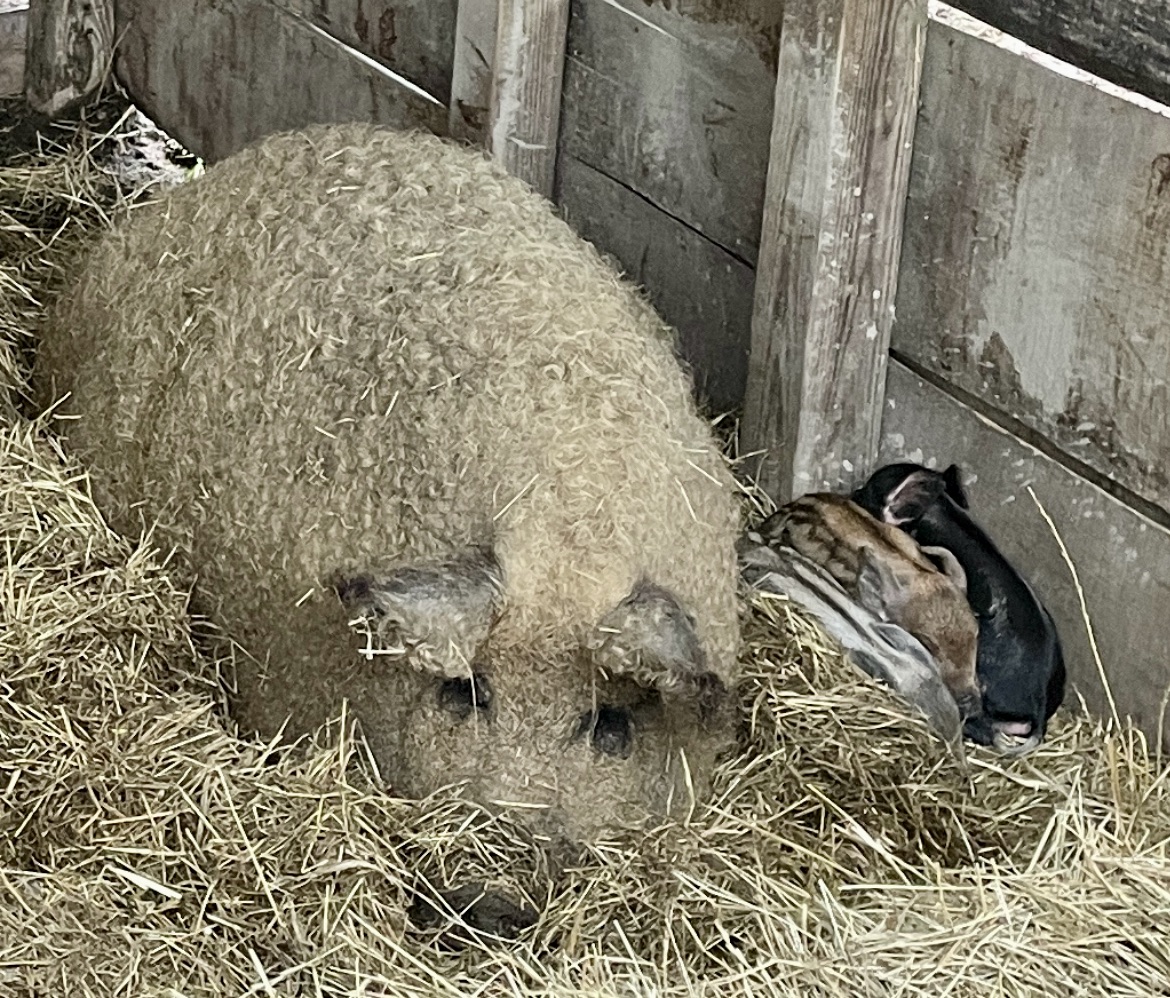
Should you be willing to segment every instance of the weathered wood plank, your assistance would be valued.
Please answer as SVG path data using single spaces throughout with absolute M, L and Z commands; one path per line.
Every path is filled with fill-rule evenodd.
M 169 0 L 165 4 L 142 0 L 117 0 L 117 26 L 123 34 L 116 67 L 129 93 L 162 128 L 194 152 L 213 162 L 266 134 L 315 122 L 362 120 L 403 128 L 420 127 L 442 134 L 446 127 L 446 105 L 404 84 L 368 58 L 358 58 L 322 30 L 265 0 Z
M 767 0 L 744 0 L 734 5 L 718 0 L 647 3 L 642 0 L 573 0 L 562 124 L 562 143 L 569 154 L 609 175 L 751 264 L 756 260 L 764 191 L 782 4 Z
M 1164 0 L 1117 0 L 1105 4 L 1097 0 L 996 0 L 949 0 L 950 4 L 1035 47 L 1120 86 L 1170 104 L 1170 20 Z
M 1131 717 L 1153 737 L 1161 723 L 1167 727 L 1163 745 L 1170 750 L 1170 717 L 1164 697 L 1170 684 L 1170 619 L 1165 612 L 1170 595 L 1170 532 L 1137 513 L 892 361 L 889 370 L 880 463 L 910 460 L 942 467 L 955 461 L 965 472 L 973 514 L 1034 586 L 1056 620 L 1067 657 L 1071 682 L 1096 714 L 1108 716 L 1107 701 L 1090 648 L 1073 581 L 1056 542 L 1027 491 L 1029 483 L 1059 529 L 1081 580 L 1106 674 L 1120 713 Z M 1076 695 L 1070 691 L 1065 704 L 1076 708 Z
M 694 371 L 699 398 L 716 413 L 736 408 L 742 399 L 746 374 L 754 274 L 749 267 L 713 242 L 654 207 L 648 201 L 589 166 L 562 152 L 560 159 L 558 200 L 565 218 L 581 234 L 618 261 L 631 280 L 642 286 L 663 318 L 678 330 L 680 353 Z
M 897 284 L 903 214 L 926 28 L 926 0 L 788 0 L 785 6 L 751 342 L 751 354 L 742 430 L 746 452 L 763 452 L 756 465 L 759 484 L 780 502 L 805 492 L 836 489 L 854 468 L 870 465 L 878 445 L 886 359 Z
M 943 26 L 933 23 L 928 34 L 920 113 L 907 207 L 897 315 L 892 341 L 895 349 L 1022 421 L 1088 465 L 1145 498 L 1170 508 L 1170 265 L 1170 120 Z
M 454 139 L 484 145 L 489 113 L 496 43 L 498 0 L 458 0 L 458 11 L 455 29 L 453 65 L 448 124 L 449 133 Z
M 500 0 L 487 130 L 489 150 L 510 171 L 547 197 L 553 196 L 569 11 L 569 0 Z
M 27 0 L 0 0 L 0 97 L 16 96 L 24 93 L 24 79 L 27 15 L 28 5 Z
M 280 5 L 304 17 L 336 38 L 378 61 L 445 103 L 450 95 L 452 75 L 452 41 L 455 30 L 457 0 L 279 0 Z
M 114 50 L 114 0 L 91 0 L 83 5 L 66 0 L 31 0 L 27 17 L 26 61 L 24 74 L 25 96 L 31 106 L 40 113 L 52 116 L 84 100 L 96 91 L 109 73 Z

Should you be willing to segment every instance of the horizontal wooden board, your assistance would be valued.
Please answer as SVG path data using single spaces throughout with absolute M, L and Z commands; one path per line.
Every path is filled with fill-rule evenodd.
M 322 31 L 267 0 L 117 0 L 117 28 L 122 37 L 115 69 L 129 93 L 150 117 L 185 146 L 211 162 L 266 134 L 319 121 L 371 121 L 402 128 L 421 127 L 441 134 L 446 129 L 447 107 L 414 92 L 369 60 L 356 57 Z
M 453 47 L 458 0 L 278 0 L 282 6 L 303 16 L 341 41 L 355 48 L 408 79 L 446 104 L 451 91 Z
M 1164 0 L 1059 0 L 950 0 L 950 4 L 1041 50 L 1118 85 L 1170 104 L 1170 20 Z
M 1079 574 L 1104 667 L 1120 714 L 1130 716 L 1153 737 L 1161 721 L 1170 727 L 1165 697 L 1170 681 L 1170 533 L 913 374 L 896 361 L 890 361 L 880 463 L 909 460 L 941 468 L 957 462 L 965 473 L 972 513 L 1032 584 L 1055 618 L 1065 648 L 1071 681 L 1094 713 L 1107 717 L 1108 703 L 1091 651 L 1073 580 L 1056 541 L 1027 490 L 1029 484 L 1058 528 Z M 1076 707 L 1076 693 L 1070 692 L 1065 704 Z
M 678 330 L 682 357 L 694 368 L 699 396 L 715 412 L 728 411 L 742 402 L 747 368 L 754 274 L 748 266 L 699 233 L 666 214 L 633 191 L 562 151 L 558 165 L 559 189 L 557 196 L 564 217 L 576 230 L 616 260 L 630 279 L 643 287 L 663 318 Z
M 1170 241 L 1170 120 L 934 22 L 928 31 L 893 337 L 895 349 L 1021 420 L 1087 465 L 1154 503 L 1170 507 Z
M 695 0 L 665 3 L 641 0 L 576 0 L 572 3 L 563 101 L 561 140 L 565 152 L 607 174 L 751 264 L 756 260 L 767 163 L 782 4 L 766 0 Z

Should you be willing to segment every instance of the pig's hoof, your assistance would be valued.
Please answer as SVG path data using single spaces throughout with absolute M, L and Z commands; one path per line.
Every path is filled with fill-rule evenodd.
M 981 716 L 983 712 L 982 698 L 979 693 L 965 693 L 957 695 L 956 702 L 961 716 L 964 720 L 976 718 Z
M 536 923 L 538 913 L 528 906 L 519 906 L 503 895 L 478 883 L 447 890 L 437 891 L 437 898 L 419 896 L 408 912 L 412 921 L 422 929 L 444 928 L 442 936 L 444 942 L 466 944 L 475 933 L 504 939 L 514 939 L 520 932 Z

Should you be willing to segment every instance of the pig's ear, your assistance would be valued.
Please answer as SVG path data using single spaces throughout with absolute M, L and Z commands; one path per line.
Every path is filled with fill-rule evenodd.
M 943 473 L 945 492 L 957 505 L 964 509 L 969 509 L 969 502 L 962 481 L 961 471 L 957 464 L 950 464 Z
M 882 518 L 885 522 L 899 526 L 911 526 L 917 523 L 931 506 L 945 493 L 945 482 L 943 476 L 932 470 L 923 468 L 912 472 L 888 493 L 882 508 Z
M 646 687 L 656 689 L 664 695 L 692 695 L 705 700 L 721 696 L 725 691 L 722 681 L 708 667 L 706 656 L 698 638 L 694 619 L 669 591 L 643 579 L 624 600 L 605 615 L 586 641 L 586 646 L 594 653 L 597 664 L 607 672 L 628 677 Z
M 967 579 L 965 571 L 953 553 L 948 549 L 938 546 L 924 546 L 920 549 L 965 595 L 967 591 Z
M 502 571 L 490 551 L 478 551 L 440 563 L 403 567 L 381 575 L 338 576 L 333 584 L 353 623 L 369 624 L 382 641 L 397 642 L 410 652 L 413 663 L 447 677 L 469 677 L 477 649 L 487 637 L 503 603 Z

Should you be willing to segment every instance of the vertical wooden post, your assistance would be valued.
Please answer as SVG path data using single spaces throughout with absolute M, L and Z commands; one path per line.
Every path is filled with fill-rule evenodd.
M 510 172 L 529 183 L 538 192 L 551 198 L 553 190 L 570 0 L 499 0 L 494 64 L 487 135 L 488 147 Z
M 770 157 L 753 314 L 749 372 L 744 413 L 742 451 L 763 453 L 755 467 L 761 486 L 781 502 L 807 491 L 841 488 L 868 471 L 877 457 L 887 360 L 927 18 L 926 0 L 785 0 Z
M 479 144 L 485 143 L 491 99 L 499 0 L 459 0 L 455 31 L 454 57 L 448 127 L 450 136 L 458 140 Z
M 25 78 L 25 96 L 31 106 L 39 112 L 52 116 L 85 99 L 100 87 L 110 69 L 114 42 L 114 0 L 29 0 Z

